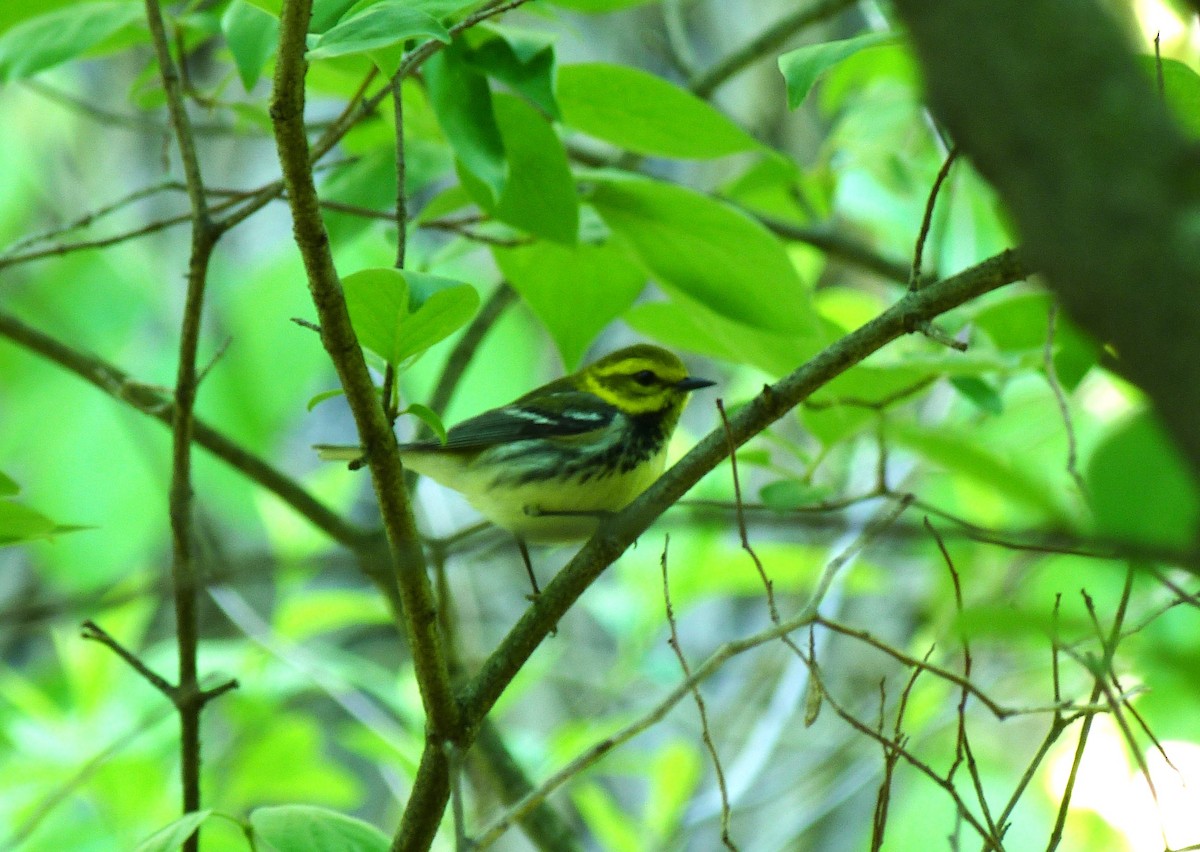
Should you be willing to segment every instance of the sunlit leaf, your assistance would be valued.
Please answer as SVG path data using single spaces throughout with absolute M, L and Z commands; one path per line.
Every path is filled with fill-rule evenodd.
M 376 268 L 357 271 L 344 277 L 342 282 L 351 321 L 360 344 L 375 353 L 394 366 L 398 363 L 400 325 L 408 314 L 408 284 L 402 272 L 392 268 Z
M 419 403 L 411 403 L 399 413 L 414 416 L 428 427 L 437 437 L 440 442 L 445 444 L 447 440 L 447 430 L 441 418 L 429 407 Z
M 0 546 L 18 543 L 48 536 L 55 530 L 55 524 L 51 519 L 24 505 L 8 500 L 0 500 Z
M 568 165 L 566 151 L 550 124 L 535 109 L 516 97 L 500 94 L 493 97 L 495 116 L 508 162 L 508 177 L 493 211 L 496 218 L 536 235 L 561 243 L 575 243 L 578 232 L 579 204 L 574 179 Z
M 770 483 L 762 487 L 759 492 L 760 499 L 767 507 L 780 512 L 788 512 L 818 503 L 830 496 L 830 489 L 823 486 L 817 486 L 790 479 L 785 479 Z
M 445 43 L 451 42 L 448 31 L 437 19 L 422 11 L 414 9 L 404 0 L 383 0 L 342 21 L 314 40 L 307 54 L 309 61 L 372 51 L 398 44 L 414 37 L 434 38 Z
M 554 5 L 575 11 L 597 14 L 614 11 L 648 3 L 656 0 L 550 0 Z
M 896 41 L 896 35 L 886 32 L 875 32 L 847 39 L 803 46 L 783 54 L 778 58 L 778 65 L 787 85 L 788 103 L 792 109 L 797 108 L 805 99 L 818 78 L 837 63 L 864 49 Z
M 493 249 L 497 264 L 505 276 L 550 332 L 567 368 L 576 369 L 587 348 L 607 325 L 629 307 L 645 285 L 646 276 L 642 268 L 613 244 L 561 246 L 541 241 L 527 246 Z
M 386 363 L 396 367 L 448 336 L 468 321 L 478 307 L 478 294 L 471 286 L 437 276 L 388 268 L 374 268 L 359 271 L 345 277 L 342 282 L 352 323 L 361 345 L 383 358 Z
M 528 99 L 546 114 L 556 120 L 561 117 L 554 91 L 555 67 L 554 35 L 545 34 L 496 26 L 472 28 L 469 33 L 471 49 L 466 55 L 466 61 L 473 67 L 504 83 Z
M 23 21 L 0 36 L 0 82 L 7 82 L 31 76 L 43 70 L 82 56 L 122 30 L 141 22 L 145 12 L 141 4 L 126 2 L 88 2 L 80 3 Z
M 482 184 L 491 200 L 499 199 L 504 186 L 507 170 L 504 146 L 493 108 L 491 92 L 485 76 L 467 64 L 461 44 L 457 42 L 433 56 L 422 66 L 431 104 L 446 137 L 460 163 Z
M 245 0 L 233 0 L 227 8 L 221 19 L 221 25 L 245 90 L 249 92 L 256 84 L 267 62 L 274 54 L 278 40 L 278 20 Z
M 677 290 L 723 316 L 755 327 L 779 332 L 811 334 L 819 327 L 808 293 L 779 240 L 754 219 L 729 206 L 687 188 L 649 180 L 599 176 L 590 200 L 610 227 L 634 247 L 657 281 L 669 289 Z
M 673 349 L 694 352 L 727 361 L 755 366 L 769 375 L 781 376 L 794 369 L 821 348 L 825 341 L 821 333 L 810 335 L 789 334 L 755 328 L 725 317 L 707 307 L 686 298 L 678 298 L 669 302 L 644 302 L 635 305 L 626 312 L 623 318 L 635 330 Z
M 607 790 L 595 783 L 587 781 L 574 785 L 571 790 L 573 800 L 585 825 L 599 841 L 602 848 L 622 852 L 632 852 L 643 847 L 643 838 L 637 828 L 637 824 Z
M 377 828 L 367 823 L 338 812 L 314 806 L 296 804 L 258 808 L 250 814 L 250 824 L 253 829 L 257 848 L 269 852 L 296 852 L 300 850 L 337 850 L 341 852 L 386 852 L 390 846 L 390 838 Z
M 703 763 L 696 743 L 676 740 L 665 745 L 655 754 L 648 767 L 648 792 L 642 812 L 642 821 L 651 836 L 665 841 L 676 836 L 689 801 L 701 777 Z
M 138 844 L 133 852 L 175 852 L 213 812 L 211 808 L 198 811 L 187 813 L 172 822 Z
M 990 384 L 975 376 L 955 376 L 950 379 L 951 385 L 963 395 L 983 411 L 993 415 L 1000 415 L 1003 411 L 1003 402 L 997 390 Z
M 318 405 L 327 400 L 343 395 L 344 391 L 341 387 L 335 389 L 327 390 L 319 393 L 310 398 L 306 404 L 306 410 L 311 411 Z
M 398 343 L 398 353 L 400 362 L 417 355 L 444 339 L 467 323 L 478 309 L 479 301 L 478 293 L 471 285 L 458 284 L 435 293 L 405 321 Z
M 1049 523 L 1066 523 L 1070 515 L 1065 505 L 1065 495 L 1045 478 L 1045 471 L 1028 470 L 1011 457 L 977 442 L 970 432 L 944 427 L 925 427 L 909 422 L 888 420 L 885 428 L 888 440 L 918 452 L 929 462 L 972 478 L 1011 500 L 1039 511 Z
M 637 153 L 682 158 L 711 158 L 756 148 L 759 144 L 738 126 L 703 100 L 685 90 L 654 75 L 631 67 L 600 63 L 567 65 L 559 69 L 557 94 L 565 125 Z
M 1095 450 L 1086 473 L 1090 499 L 1099 528 L 1110 537 L 1145 544 L 1184 547 L 1194 542 L 1200 511 L 1200 494 L 1178 451 L 1151 413 L 1141 412 L 1118 426 Z
M 1188 65 L 1176 59 L 1164 58 L 1161 62 L 1164 97 L 1173 114 L 1186 131 L 1194 137 L 1200 135 L 1200 75 Z M 1143 67 L 1150 75 L 1158 76 L 1154 57 L 1148 56 L 1137 57 Z

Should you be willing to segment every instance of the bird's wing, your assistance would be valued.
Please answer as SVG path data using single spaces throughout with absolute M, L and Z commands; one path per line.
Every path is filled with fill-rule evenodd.
M 474 449 L 521 440 L 567 438 L 579 436 L 608 427 L 618 410 L 591 393 L 571 390 L 552 393 L 487 411 L 456 425 L 448 431 L 446 445 L 430 442 L 419 446 L 433 448 L 440 446 L 447 450 Z

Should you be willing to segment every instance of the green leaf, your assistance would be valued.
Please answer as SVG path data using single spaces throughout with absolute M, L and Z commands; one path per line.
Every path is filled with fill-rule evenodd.
M 334 389 L 323 391 L 314 395 L 306 404 L 306 410 L 311 411 L 318 405 L 327 400 L 343 395 L 345 391 L 341 388 Z
M 352 325 L 361 346 L 375 353 L 394 366 L 398 364 L 398 340 L 401 323 L 408 314 L 408 285 L 403 272 L 390 268 L 374 268 L 357 271 L 343 278 L 342 284 Z
M 764 485 L 759 492 L 760 499 L 767 507 L 779 512 L 788 512 L 820 502 L 829 496 L 831 490 L 826 487 L 815 486 L 795 480 L 781 480 Z
M 561 243 L 571 244 L 576 241 L 579 223 L 579 201 L 564 147 L 551 126 L 535 109 L 516 97 L 500 94 L 493 96 L 495 115 L 508 161 L 508 178 L 492 213 L 496 218 L 541 237 Z
M 955 376 L 950 379 L 950 383 L 965 397 L 982 410 L 990 414 L 998 416 L 1003 413 L 1003 403 L 999 394 L 996 389 L 982 379 L 972 376 Z
M 454 285 L 434 293 L 412 314 L 406 319 L 401 329 L 397 350 L 400 362 L 416 356 L 447 337 L 470 320 L 479 307 L 479 299 L 477 291 L 471 285 L 449 282 Z M 406 273 L 411 277 L 418 273 Z
M 245 0 L 232 0 L 221 19 L 221 25 L 245 90 L 249 92 L 256 84 L 268 60 L 274 55 L 278 39 L 278 20 Z
M 411 8 L 404 0 L 384 0 L 379 3 L 365 8 L 338 23 L 313 41 L 307 55 L 308 60 L 314 60 L 368 52 L 401 44 L 407 39 L 419 36 L 427 37 L 449 44 L 451 39 L 447 29 L 435 18 L 425 12 Z
M 886 32 L 874 32 L 848 39 L 803 46 L 783 54 L 778 58 L 778 65 L 787 85 L 788 102 L 790 109 L 796 109 L 805 99 L 819 77 L 836 64 L 866 48 L 896 42 L 897 38 L 894 34 Z
M 802 425 L 827 448 L 832 447 L 846 438 L 862 431 L 878 422 L 875 413 L 870 409 L 849 405 L 834 405 L 827 408 L 803 408 L 799 414 Z
M 1037 471 L 1020 467 L 1013 458 L 979 444 L 973 434 L 945 428 L 923 427 L 912 423 L 891 419 L 886 424 L 887 439 L 919 452 L 929 461 L 988 485 L 998 493 L 1042 513 L 1048 521 L 1063 524 L 1069 523 L 1070 514 L 1060 501 L 1061 489 L 1057 489 Z
M 551 0 L 553 5 L 579 12 L 595 14 L 605 13 L 653 2 L 655 0 Z
M 987 352 L 956 352 L 940 350 L 932 353 L 908 353 L 900 360 L 893 363 L 859 364 L 839 375 L 813 394 L 813 401 L 832 402 L 851 399 L 862 404 L 880 403 L 897 396 L 915 400 L 924 391 L 923 384 L 940 377 L 980 376 L 989 373 L 1008 373 L 1041 361 L 1037 353 L 1027 353 L 1021 358 L 1005 356 Z
M 399 413 L 414 416 L 432 430 L 443 445 L 448 441 L 447 430 L 441 418 L 429 407 L 419 403 L 412 403 Z
M 557 92 L 564 123 L 568 126 L 636 153 L 681 158 L 713 158 L 758 147 L 757 141 L 706 102 L 687 91 L 654 75 L 631 67 L 599 63 L 567 65 L 559 70 Z
M 20 487 L 18 483 L 10 477 L 0 471 L 0 497 L 7 497 L 16 495 L 20 491 Z
M 248 3 L 278 19 L 281 10 L 282 0 L 247 0 Z
M 24 20 L 45 14 L 59 8 L 77 3 L 79 0 L 26 0 L 15 2 L 10 1 L 0 5 L 0 32 L 4 32 Z
M 272 629 L 279 635 L 291 641 L 304 642 L 324 633 L 346 629 L 360 629 L 369 624 L 386 625 L 390 620 L 386 606 L 379 595 L 360 589 L 328 588 L 307 590 L 306 595 L 288 597 L 279 602 L 272 619 Z
M 703 765 L 695 743 L 677 740 L 665 745 L 656 753 L 647 768 L 647 792 L 642 811 L 642 821 L 648 834 L 665 845 L 669 838 L 679 837 L 679 829 L 690 800 L 702 775 Z
M 1194 543 L 1200 511 L 1200 494 L 1179 453 L 1152 413 L 1145 410 L 1122 423 L 1097 447 L 1088 466 L 1086 478 L 1091 503 L 1098 526 L 1104 534 L 1130 542 L 1183 548 Z
M 482 26 L 470 29 L 468 37 L 471 48 L 464 58 L 469 65 L 504 83 L 525 97 L 556 121 L 562 118 L 554 92 L 555 64 L 554 35 L 494 26 Z
M 359 271 L 344 278 L 342 282 L 352 323 L 361 345 L 383 358 L 386 363 L 396 367 L 443 339 L 469 320 L 478 306 L 478 293 L 469 285 L 431 275 L 388 268 L 373 268 Z
M 631 305 L 645 285 L 646 277 L 640 266 L 613 244 L 564 246 L 539 242 L 516 248 L 495 248 L 493 252 L 500 270 L 546 327 L 554 341 L 568 370 L 576 369 L 588 347 L 605 327 Z
M 572 799 L 586 827 L 597 839 L 601 848 L 615 852 L 630 852 L 645 848 L 645 838 L 638 829 L 637 823 L 620 805 L 609 792 L 594 781 L 585 780 L 572 786 L 571 793 Z
M 468 65 L 463 54 L 465 50 L 458 41 L 428 59 L 423 68 L 429 98 L 440 125 L 458 160 L 480 183 L 493 202 L 500 197 L 506 180 L 507 170 L 504 146 L 493 108 L 491 93 L 486 77 Z
M 1167 104 L 1176 118 L 1190 136 L 1200 136 L 1200 75 L 1186 64 L 1174 59 L 1162 59 L 1163 92 Z M 1143 67 L 1156 79 L 1157 75 L 1154 57 L 1143 56 L 1138 58 Z
M 818 351 L 825 340 L 821 335 L 782 334 L 754 328 L 721 316 L 700 304 L 681 297 L 669 302 L 647 302 L 636 305 L 626 312 L 624 319 L 632 328 L 672 349 L 695 352 L 732 363 L 752 365 L 773 376 L 781 376 L 794 369 Z
M 786 333 L 814 334 L 819 328 L 808 293 L 781 243 L 761 224 L 734 208 L 689 189 L 656 181 L 600 176 L 590 200 L 612 230 L 629 242 L 661 285 L 686 295 L 721 315 L 757 328 Z
M 88 2 L 75 4 L 22 22 L 0 36 L 0 82 L 9 82 L 31 76 L 41 71 L 82 56 L 119 32 L 140 22 L 144 11 L 140 4 L 125 2 Z
M 31 540 L 48 537 L 56 531 L 56 525 L 52 520 L 27 506 L 8 500 L 0 500 L 0 546 L 9 545 Z
M 250 824 L 254 832 L 256 847 L 261 852 L 299 852 L 325 850 L 341 852 L 387 852 L 391 840 L 377 828 L 365 822 L 331 810 L 314 806 L 293 804 L 258 808 L 250 814 Z
M 188 813 L 173 821 L 144 840 L 135 847 L 135 852 L 176 852 L 179 848 L 213 812 L 211 808 Z
M 314 0 L 311 18 L 308 29 L 309 34 L 319 34 L 324 33 L 341 21 L 344 17 L 353 13 L 359 7 L 364 6 L 374 0 L 369 0 L 365 3 L 361 3 L 356 0 Z M 269 0 L 279 6 L 278 0 Z M 278 16 L 278 10 L 274 13 Z

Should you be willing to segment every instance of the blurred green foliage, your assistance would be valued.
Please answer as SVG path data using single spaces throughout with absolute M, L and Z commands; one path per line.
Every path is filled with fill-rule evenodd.
M 172 383 L 188 245 L 185 203 L 141 3 L 8 0 L 0 19 L 0 425 L 0 847 L 34 850 L 173 849 L 199 824 L 206 849 L 298 849 L 386 849 L 424 746 L 422 709 L 408 655 L 384 602 L 344 550 L 281 498 L 199 449 L 194 485 L 204 574 L 200 671 L 241 683 L 205 711 L 203 813 L 178 814 L 177 730 L 166 700 L 105 647 L 79 639 L 78 623 L 92 618 L 168 680 L 175 670 L 168 525 L 169 433 L 125 403 L 135 387 L 94 388 L 22 343 L 1 319 L 14 316 L 77 352 L 112 363 L 152 390 Z M 405 270 L 397 271 L 395 112 L 387 100 L 317 166 L 331 245 L 360 338 L 380 367 L 398 367 L 400 404 L 424 406 L 475 311 L 507 280 L 519 297 L 482 335 L 444 416 L 452 424 L 640 336 L 663 342 L 715 378 L 730 410 L 897 300 L 944 147 L 923 111 L 914 64 L 899 34 L 874 30 L 852 9 L 817 24 L 779 50 L 763 50 L 710 101 L 688 91 L 690 52 L 704 68 L 748 43 L 790 4 L 542 0 L 450 38 L 479 3 L 318 0 L 310 34 L 310 121 L 318 136 L 370 74 L 390 73 L 427 38 L 445 46 L 402 86 L 407 237 Z M 1127 697 L 1145 724 L 1124 747 L 1141 754 L 1149 738 L 1200 741 L 1194 711 L 1200 627 L 1183 554 L 1195 539 L 1197 490 L 1138 392 L 1118 378 L 1113 354 L 1058 315 L 1049 340 L 1052 298 L 1032 282 L 1002 288 L 937 321 L 967 352 L 913 334 L 846 371 L 738 454 L 748 550 L 742 547 L 729 464 L 711 473 L 590 590 L 504 694 L 493 715 L 516 758 L 536 783 L 656 705 L 682 679 L 664 612 L 664 563 L 682 651 L 692 663 L 770 624 L 758 557 L 785 618 L 803 607 L 824 567 L 902 492 L 917 502 L 843 569 L 821 612 L 903 654 L 961 673 L 969 638 L 973 684 L 1005 708 L 1041 709 L 999 722 L 974 698 L 963 717 L 993 815 L 1003 810 L 1049 728 L 1055 701 L 1090 702 L 1095 662 L 1112 656 L 1111 692 Z M 778 642 L 732 657 L 700 688 L 732 811 L 731 834 L 741 849 L 868 849 L 881 746 L 839 720 L 831 700 L 947 773 L 959 747 L 959 687 L 927 671 L 919 675 L 859 637 L 817 630 L 812 641 L 829 696 L 812 728 L 802 724 L 810 675 Z M 337 382 L 317 335 L 291 320 L 315 317 L 282 203 L 253 215 L 220 242 L 210 274 L 197 415 L 355 524 L 378 525 L 365 475 L 318 464 L 311 444 L 354 442 L 352 422 L 339 396 L 305 408 Z M 166 9 L 184 64 L 211 205 L 225 213 L 279 176 L 267 109 L 279 9 L 277 0 L 221 0 Z M 550 799 L 598 849 L 716 848 L 720 841 L 720 797 L 694 704 L 689 700 Z M 489 531 L 457 538 L 475 519 L 458 498 L 422 482 L 415 492 L 422 529 L 435 541 L 460 664 L 470 676 L 527 606 L 520 563 L 508 542 Z M 937 201 L 925 250 L 926 273 L 951 275 L 1012 244 L 1002 209 L 969 163 L 957 162 Z M 889 787 L 888 849 L 919 849 L 957 829 L 947 793 L 902 760 Z M 1078 721 L 1053 745 L 1010 815 L 1006 849 L 1044 846 L 1062 799 L 1058 762 L 1074 748 Z M 1063 850 L 1133 848 L 1124 812 L 1067 811 Z M 1194 70 L 1172 58 L 1165 65 L 1169 99 L 1188 128 L 1200 122 Z M 468 772 L 469 831 L 500 814 L 502 793 Z M 671 450 L 676 457 L 721 421 L 705 400 L 694 401 Z M 537 551 L 537 572 L 548 576 L 568 551 Z M 1126 629 L 1115 651 L 1100 644 L 1120 610 Z M 960 767 L 957 792 L 977 812 L 974 784 Z M 448 818 L 438 848 L 455 841 Z

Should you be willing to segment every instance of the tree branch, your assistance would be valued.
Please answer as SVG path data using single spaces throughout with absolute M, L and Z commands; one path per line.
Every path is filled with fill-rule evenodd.
M 320 324 L 322 341 L 338 373 L 365 450 L 390 547 L 392 561 L 404 609 L 403 625 L 409 642 L 427 720 L 426 747 L 397 841 L 403 836 L 412 848 L 426 848 L 436 831 L 449 789 L 444 743 L 448 741 L 463 745 L 459 707 L 451 691 L 447 662 L 438 631 L 434 599 L 420 542 L 407 498 L 402 467 L 395 438 L 377 396 L 352 327 L 331 253 L 310 166 L 311 160 L 304 124 L 305 38 L 312 5 L 311 0 L 294 0 L 283 5 L 280 23 L 280 40 L 270 109 L 297 245 L 301 254 Z M 427 800 L 442 801 L 436 811 L 426 805 Z
M 191 455 L 194 404 L 198 385 L 196 362 L 208 268 L 218 234 L 211 223 L 195 140 L 185 105 L 178 71 L 170 55 L 169 44 L 158 0 L 146 0 L 147 20 L 166 97 L 171 126 L 179 148 L 191 213 L 191 246 L 181 327 L 172 424 L 172 473 L 169 500 L 169 510 L 173 550 L 172 568 L 179 670 L 176 704 L 180 718 L 182 807 L 184 813 L 200 810 L 200 716 L 206 701 L 199 685 L 197 659 L 199 636 L 197 601 L 199 578 L 193 558 Z M 192 832 L 183 845 L 185 852 L 196 852 L 200 846 L 198 832 Z
M 0 311 L 0 337 L 5 337 L 61 366 L 114 398 L 168 426 L 175 418 L 174 403 L 170 396 L 155 387 L 139 382 L 120 369 L 99 358 L 80 352 L 28 325 L 10 314 Z M 360 550 L 375 537 L 376 533 L 353 526 L 311 495 L 303 486 L 200 419 L 193 417 L 192 438 L 196 443 L 276 496 L 332 539 L 354 550 Z

